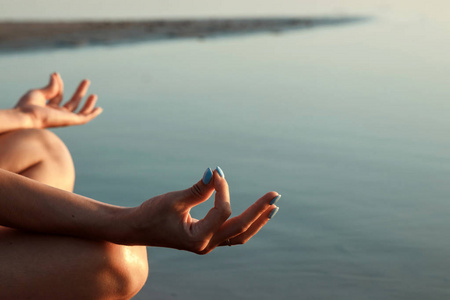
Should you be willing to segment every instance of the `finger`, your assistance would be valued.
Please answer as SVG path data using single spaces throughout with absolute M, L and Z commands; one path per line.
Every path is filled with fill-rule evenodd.
M 66 123 L 65 126 L 80 125 L 85 124 L 89 122 L 94 119 L 103 112 L 103 109 L 99 107 L 96 107 L 93 111 L 88 114 L 74 114 L 70 121 L 67 121 L 67 125 Z
M 194 224 L 194 230 L 198 233 L 198 237 L 205 239 L 209 239 L 219 230 L 226 220 L 230 217 L 231 213 L 230 199 L 229 194 L 229 188 L 227 183 L 219 166 L 214 172 L 214 189 L 216 190 L 214 207 L 211 209 L 203 219 Z M 220 174 L 221 172 L 222 176 Z
M 55 106 L 59 106 L 63 98 L 64 85 L 61 77 L 59 73 L 56 73 L 56 79 L 58 87 L 58 93 L 54 97 L 49 100 L 48 105 Z
M 67 110 L 71 111 L 75 111 L 77 108 L 82 99 L 85 95 L 87 92 L 90 82 L 89 80 L 83 80 L 80 84 L 72 97 L 70 101 L 67 102 L 64 106 Z
M 183 208 L 188 210 L 197 205 L 209 199 L 214 191 L 214 183 L 213 172 L 211 168 L 207 168 L 203 175 L 202 179 L 190 188 L 185 190 L 181 192 L 180 200 L 179 201 Z
M 212 243 L 218 244 L 228 239 L 232 238 L 241 234 L 247 231 L 252 225 L 255 221 L 259 219 L 261 215 L 267 211 L 272 205 L 272 208 L 275 204 L 282 196 L 275 192 L 269 192 L 259 199 L 257 201 L 241 214 L 227 221 L 218 233 L 213 237 Z
M 239 245 L 244 244 L 260 231 L 267 223 L 271 218 L 273 218 L 278 211 L 279 208 L 275 206 L 271 207 L 261 214 L 259 218 L 244 232 L 219 244 L 219 246 L 224 246 Z
M 94 119 L 103 112 L 103 109 L 99 107 L 96 107 L 91 113 L 83 115 L 78 115 L 82 117 L 82 122 L 78 124 L 81 124 L 79 125 L 87 123 Z
M 83 107 L 80 111 L 79 114 L 87 114 L 91 113 L 94 108 L 98 98 L 97 95 L 93 94 L 95 95 L 90 95 L 86 101 L 86 102 Z
M 58 94 L 58 86 L 57 75 L 58 74 L 55 73 L 51 74 L 49 82 L 46 86 L 40 89 L 39 89 L 42 93 L 46 99 L 50 99 L 54 97 Z

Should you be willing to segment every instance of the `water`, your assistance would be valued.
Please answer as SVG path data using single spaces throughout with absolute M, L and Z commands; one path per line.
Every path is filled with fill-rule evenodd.
M 134 207 L 153 195 L 188 187 L 199 179 L 206 167 L 222 166 L 230 185 L 233 213 L 238 214 L 265 192 L 275 190 L 282 194 L 279 214 L 252 240 L 243 247 L 220 248 L 205 257 L 169 249 L 149 248 L 150 276 L 147 285 L 135 299 L 274 299 L 444 299 L 450 296 L 449 279 L 450 215 L 449 95 L 450 45 L 445 39 L 449 26 L 426 19 L 379 18 L 369 23 L 276 35 L 269 34 L 201 41 L 189 40 L 53 51 L 0 56 L 0 81 L 3 87 L 2 107 L 9 107 L 26 89 L 44 84 L 44 79 L 54 70 L 61 72 L 69 92 L 83 76 L 92 80 L 91 90 L 99 95 L 104 114 L 86 126 L 55 130 L 68 145 L 74 157 L 77 170 L 76 192 L 109 203 Z M 199 218 L 209 208 L 210 202 L 192 213 Z

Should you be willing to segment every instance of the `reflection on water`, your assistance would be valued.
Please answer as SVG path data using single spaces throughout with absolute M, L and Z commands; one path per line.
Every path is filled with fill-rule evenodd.
M 379 21 L 361 25 L 308 31 L 277 36 L 269 35 L 201 42 L 191 40 L 138 45 L 0 56 L 0 77 L 3 87 L 2 107 L 7 106 L 29 87 L 43 84 L 47 75 L 55 70 L 61 72 L 70 91 L 83 76 L 92 79 L 92 91 L 98 94 L 105 113 L 92 123 L 82 127 L 56 130 L 72 150 L 78 172 L 76 192 L 115 204 L 135 205 L 153 195 L 189 186 L 198 180 L 206 167 L 222 166 L 230 184 L 234 213 L 239 213 L 265 191 L 276 190 L 282 194 L 279 213 L 257 237 L 244 247 L 221 248 L 205 257 L 166 249 L 149 249 L 151 275 L 148 283 L 136 298 L 182 299 L 291 299 L 295 296 L 307 299 L 442 299 L 450 296 L 448 285 L 450 212 L 449 102 L 450 90 L 447 84 L 450 46 L 441 41 L 445 28 L 426 22 Z M 200 217 L 209 207 L 204 205 L 192 213 Z

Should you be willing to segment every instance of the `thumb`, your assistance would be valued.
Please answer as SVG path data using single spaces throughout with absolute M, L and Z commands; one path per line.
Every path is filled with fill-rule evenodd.
M 207 168 L 204 173 L 203 178 L 191 187 L 183 191 L 183 195 L 182 199 L 183 205 L 184 203 L 188 209 L 199 204 L 209 199 L 214 191 L 213 172 L 211 168 Z
M 48 84 L 48 85 L 40 89 L 39 89 L 43 94 L 46 99 L 50 99 L 54 97 L 58 94 L 59 90 L 59 84 L 57 79 L 57 75 L 58 74 L 54 73 L 50 76 L 50 80 Z

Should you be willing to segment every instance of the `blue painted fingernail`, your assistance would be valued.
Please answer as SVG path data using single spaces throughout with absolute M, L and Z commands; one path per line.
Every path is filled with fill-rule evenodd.
M 216 169 L 219 175 L 223 178 L 225 177 L 224 173 L 220 167 L 218 166 L 217 165 Z
M 273 210 L 272 211 L 269 216 L 269 219 L 272 219 L 277 213 L 279 209 L 279 207 L 277 207 Z
M 281 197 L 281 195 L 279 195 L 277 196 L 270 201 L 270 205 L 276 204 Z
M 205 172 L 204 173 L 203 178 L 202 180 L 204 184 L 209 184 L 212 178 L 213 174 L 212 170 L 210 169 L 212 168 L 207 168 Z

